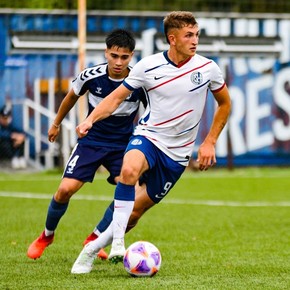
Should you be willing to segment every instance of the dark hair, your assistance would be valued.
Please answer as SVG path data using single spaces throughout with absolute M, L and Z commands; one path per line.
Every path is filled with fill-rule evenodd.
M 131 51 L 134 51 L 136 42 L 131 32 L 128 31 L 123 29 L 115 29 L 107 36 L 105 41 L 106 43 L 107 48 L 111 48 L 114 46 L 123 48 L 127 48 Z
M 175 11 L 171 12 L 164 18 L 163 23 L 164 27 L 164 31 L 166 38 L 166 39 L 169 44 L 168 35 L 169 30 L 176 28 L 176 29 L 180 29 L 186 26 L 190 25 L 194 26 L 198 24 L 195 18 L 191 12 L 183 11 Z

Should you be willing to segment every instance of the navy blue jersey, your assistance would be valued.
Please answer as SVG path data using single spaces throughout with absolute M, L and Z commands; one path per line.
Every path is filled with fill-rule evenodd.
M 132 133 L 134 124 L 133 123 L 139 108 L 140 100 L 144 103 L 146 98 L 144 90 L 141 88 L 131 93 L 112 115 L 105 119 L 94 123 L 93 126 L 85 137 L 77 139 L 79 143 L 101 146 L 109 146 L 119 148 L 125 148 Z M 88 105 L 88 116 L 100 102 L 123 82 L 123 78 L 118 80 L 112 79 L 108 76 L 108 70 L 106 62 L 105 63 L 83 70 L 73 82 L 72 87 L 76 95 L 84 95 L 87 91 Z

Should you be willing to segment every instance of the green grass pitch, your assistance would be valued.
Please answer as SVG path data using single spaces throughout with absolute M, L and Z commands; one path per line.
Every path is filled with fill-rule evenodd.
M 26 257 L 27 246 L 43 231 L 48 204 L 59 183 L 61 176 L 61 172 L 31 173 L 0 173 L 0 289 L 119 289 L 126 290 L 135 289 L 178 289 L 182 290 L 207 289 L 233 290 L 240 289 L 290 289 L 290 168 L 252 168 L 236 169 L 232 171 L 217 168 L 204 172 L 187 171 L 162 203 L 147 212 L 134 230 L 126 235 L 126 246 L 138 240 L 148 240 L 160 249 L 163 261 L 159 272 L 154 278 L 132 278 L 125 271 L 122 264 L 114 265 L 107 261 L 96 260 L 92 272 L 85 275 L 71 275 L 70 270 L 82 247 L 82 242 L 92 230 L 112 198 L 115 187 L 106 183 L 107 174 L 97 174 L 93 184 L 86 184 L 73 198 L 66 214 L 61 221 L 57 230 L 54 243 L 48 247 L 41 258 L 34 261 Z

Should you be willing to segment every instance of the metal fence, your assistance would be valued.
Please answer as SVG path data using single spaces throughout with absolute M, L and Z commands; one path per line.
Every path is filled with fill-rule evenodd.
M 237 13 L 231 10 L 231 13 L 211 12 L 198 12 L 196 16 L 202 32 L 199 47 L 199 52 L 216 60 L 224 71 L 234 99 L 233 116 L 230 121 L 231 125 L 229 129 L 232 141 L 232 152 L 235 164 L 248 165 L 275 164 L 290 165 L 289 95 L 290 53 L 290 14 L 271 14 Z M 49 168 L 54 166 L 51 158 L 57 154 L 67 159 L 68 152 L 75 139 L 75 119 L 70 119 L 65 127 L 62 144 L 57 146 L 47 143 L 47 130 L 52 117 L 69 86 L 69 80 L 77 74 L 77 10 L 68 11 L 60 10 L 31 10 L 27 9 L 15 10 L 0 9 L 0 106 L 7 100 L 11 100 L 14 106 L 13 110 L 15 123 L 23 127 L 29 136 L 25 152 L 33 166 L 42 165 Z M 144 56 L 140 48 L 150 49 L 150 54 L 167 48 L 162 32 L 162 20 L 166 12 L 105 11 L 96 10 L 87 12 L 87 66 L 103 61 L 104 37 L 114 27 L 125 27 L 133 31 L 137 38 L 136 58 Z M 218 157 L 225 162 L 228 155 L 227 140 L 226 136 L 221 136 L 217 151 Z M 201 137 L 207 131 L 209 122 L 206 118 L 205 127 L 200 129 Z M 213 109 L 213 105 L 209 104 L 208 112 Z M 50 101 L 55 99 L 55 105 Z M 145 40 L 145 35 L 150 38 Z

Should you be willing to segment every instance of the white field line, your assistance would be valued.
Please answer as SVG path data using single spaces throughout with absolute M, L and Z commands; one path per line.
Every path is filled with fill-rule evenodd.
M 290 207 L 290 201 L 269 202 L 265 201 L 256 201 L 242 202 L 232 201 L 210 200 L 193 200 L 171 199 L 165 199 L 161 202 L 165 204 L 186 205 L 197 205 L 212 206 L 235 207 Z M 31 199 L 49 199 L 53 198 L 51 194 L 32 193 L 20 192 L 10 192 L 0 191 L 0 197 L 18 198 Z M 79 195 L 77 194 L 72 198 L 75 200 L 83 200 L 104 201 L 111 201 L 112 198 L 105 196 L 80 195 Z
M 281 171 L 277 172 L 274 169 L 272 173 L 268 172 L 266 173 L 258 170 L 252 172 L 244 171 L 228 172 L 230 171 L 206 172 L 186 172 L 182 175 L 181 179 L 193 179 L 197 178 L 199 179 L 204 178 L 208 179 L 209 178 L 213 179 L 228 178 L 226 179 L 235 178 L 241 178 L 239 179 L 247 178 L 251 179 L 262 178 L 272 179 L 289 178 L 290 171 L 285 169 L 285 171 Z M 61 181 L 63 175 L 56 176 L 58 175 L 47 176 L 39 175 L 39 176 L 31 174 L 27 175 L 17 175 L 0 176 L 0 181 L 15 181 L 19 182 L 21 181 L 25 182 L 32 181 L 41 181 L 39 180 L 46 181 Z M 100 173 L 95 175 L 94 180 L 106 180 L 108 174 L 104 173 Z

